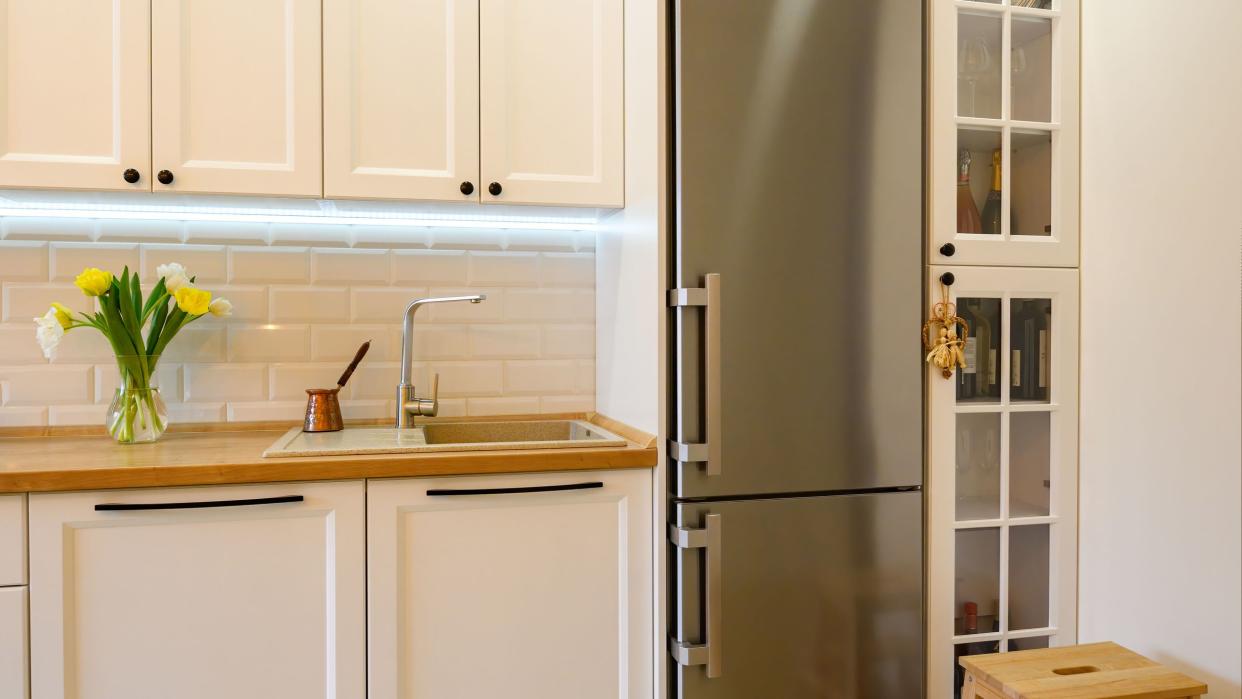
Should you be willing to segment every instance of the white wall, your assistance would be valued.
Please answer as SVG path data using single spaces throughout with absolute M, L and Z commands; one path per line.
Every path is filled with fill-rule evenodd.
M 1208 682 L 1212 699 L 1242 698 L 1242 480 L 1242 390 L 1239 280 L 1242 218 L 1242 4 L 1237 1 L 1091 0 L 1083 3 L 1082 132 L 1082 392 L 1080 574 L 1080 641 L 1113 640 Z

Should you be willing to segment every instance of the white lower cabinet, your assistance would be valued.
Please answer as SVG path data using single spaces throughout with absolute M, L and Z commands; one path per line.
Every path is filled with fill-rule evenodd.
M 25 699 L 28 695 L 27 605 L 27 587 L 5 587 L 0 589 L 0 696 L 9 699 Z
M 370 699 L 477 699 L 485 696 L 512 699 L 634 699 L 652 696 L 651 471 L 642 470 L 369 481 L 368 487 L 368 670 Z
M 365 483 L 357 481 L 41 494 L 30 495 L 30 678 L 32 699 L 127 699 L 175 697 L 179 699 L 268 699 L 353 698 L 365 696 L 364 662 Z M 0 607 L 0 625 L 9 622 Z

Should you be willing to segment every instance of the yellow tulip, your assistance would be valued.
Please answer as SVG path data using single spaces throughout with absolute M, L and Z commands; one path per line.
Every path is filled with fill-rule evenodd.
M 72 310 L 57 302 L 53 302 L 52 307 L 55 312 L 55 318 L 65 330 L 69 329 L 73 323 Z
M 193 288 L 189 286 L 182 286 L 176 290 L 174 295 L 178 307 L 187 314 L 197 316 L 208 312 L 211 301 L 211 296 L 210 292 Z
M 113 275 L 109 272 L 104 271 L 96 268 L 88 268 L 75 278 L 75 285 L 82 290 L 85 295 L 95 297 L 104 295 L 111 286 L 113 279 Z

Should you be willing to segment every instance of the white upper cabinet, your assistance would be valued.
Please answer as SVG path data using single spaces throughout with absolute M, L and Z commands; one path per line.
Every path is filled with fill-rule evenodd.
M 1079 0 L 938 0 L 931 5 L 930 61 L 931 65 L 930 146 L 931 229 L 929 259 L 934 264 L 1077 267 L 1079 249 Z
M 619 207 L 624 203 L 623 149 L 623 0 L 480 0 L 480 84 L 483 202 L 549 204 Z
M 153 190 L 288 196 L 321 196 L 321 9 L 319 0 L 153 0 L 151 18 L 152 169 L 156 172 Z
M 72 2 L 41 0 L 0 0 L 0 182 L 1 186 L 114 190 L 150 190 L 149 167 L 149 0 L 79 0 Z
M 478 0 L 324 0 L 324 195 L 329 198 L 348 197 L 479 201 L 478 85 Z
M 365 696 L 365 538 L 365 490 L 362 481 L 35 494 L 30 497 L 30 658 L 32 699 L 133 699 L 158 697 L 184 699 L 356 698 Z
M 649 699 L 652 695 L 652 550 L 651 471 L 640 470 L 378 480 L 368 482 L 368 696 L 372 699 L 587 699 Z

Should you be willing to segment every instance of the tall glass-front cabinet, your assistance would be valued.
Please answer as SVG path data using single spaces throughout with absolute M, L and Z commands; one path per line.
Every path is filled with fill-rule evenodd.
M 1078 382 L 1079 146 L 1078 142 L 1079 0 L 929 0 L 929 168 L 928 309 L 946 293 L 970 329 L 963 349 L 967 365 L 945 380 L 939 370 L 928 370 L 929 459 L 928 496 L 928 699 L 960 698 L 959 656 L 1073 644 L 1076 640 Z

